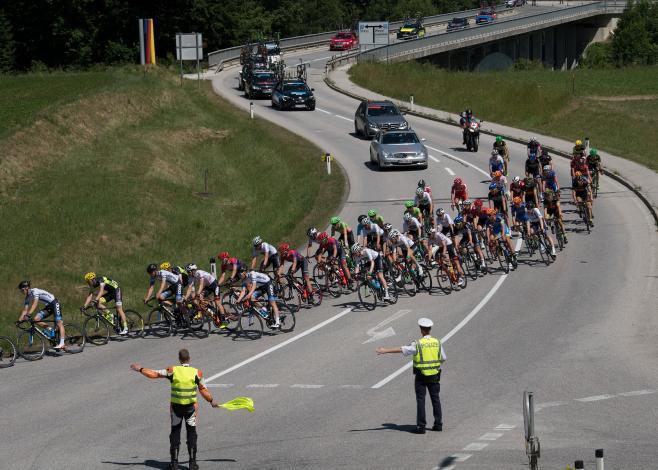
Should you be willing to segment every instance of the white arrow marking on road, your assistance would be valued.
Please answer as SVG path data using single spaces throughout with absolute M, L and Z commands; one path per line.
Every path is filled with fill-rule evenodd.
M 428 155 L 430 159 L 434 161 L 435 162 L 439 163 L 440 161 L 440 160 L 432 155 Z
M 395 330 L 391 327 L 387 328 L 382 331 L 378 331 L 379 329 L 392 322 L 400 318 L 410 312 L 412 310 L 400 310 L 394 314 L 390 317 L 382 321 L 378 324 L 372 328 L 367 331 L 366 334 L 371 337 L 362 343 L 363 344 L 371 343 L 372 342 L 395 335 Z
M 455 174 L 455 172 L 451 169 L 447 167 L 445 167 L 446 172 L 447 172 L 452 176 L 456 175 Z

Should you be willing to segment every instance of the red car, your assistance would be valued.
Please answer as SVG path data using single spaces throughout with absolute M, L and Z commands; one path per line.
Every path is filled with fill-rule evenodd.
M 330 51 L 337 50 L 349 50 L 358 46 L 358 38 L 354 33 L 350 32 L 339 32 L 331 38 L 330 43 Z

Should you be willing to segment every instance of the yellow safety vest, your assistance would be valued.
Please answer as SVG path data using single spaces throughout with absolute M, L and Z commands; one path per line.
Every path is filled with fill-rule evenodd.
M 416 353 L 413 357 L 413 366 L 416 373 L 425 376 L 433 376 L 439 374 L 441 365 L 441 341 L 432 337 L 422 338 L 416 341 Z
M 173 374 L 171 382 L 171 403 L 186 405 L 196 403 L 197 387 L 196 379 L 198 375 L 198 370 L 195 368 L 187 366 L 173 366 Z

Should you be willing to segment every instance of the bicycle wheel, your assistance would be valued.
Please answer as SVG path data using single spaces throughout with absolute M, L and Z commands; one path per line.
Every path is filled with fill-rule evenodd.
M 173 323 L 168 313 L 164 312 L 158 307 L 152 310 L 148 315 L 147 324 L 148 334 L 158 337 L 166 337 L 172 334 Z
M 131 338 L 139 338 L 144 336 L 144 321 L 141 315 L 137 312 L 130 309 L 128 309 L 123 312 L 125 313 L 128 331 L 127 336 Z
M 8 338 L 0 335 L 0 368 L 5 368 L 13 366 L 15 362 L 17 355 L 17 351 L 16 347 L 12 341 Z
M 423 274 L 417 274 L 416 277 L 418 284 L 417 283 L 418 288 L 424 290 L 430 294 L 432 290 L 432 278 L 431 273 L 428 269 L 423 269 Z
M 110 328 L 106 322 L 101 319 L 97 314 L 86 318 L 83 325 L 84 333 L 88 341 L 95 345 L 99 346 L 107 344 L 111 335 Z
M 541 260 L 547 265 L 549 265 L 551 261 L 551 255 L 550 257 L 549 247 L 547 242 L 543 235 L 538 236 L 539 246 L 538 252 L 539 250 Z
M 408 296 L 412 297 L 416 295 L 418 289 L 417 288 L 414 278 L 412 274 L 408 269 L 404 268 L 401 273 L 402 283 L 402 287 Z
M 284 300 L 290 307 L 292 311 L 297 312 L 301 309 L 302 301 L 302 296 L 298 290 L 297 290 L 293 284 L 289 284 L 286 288 L 286 295 Z
M 237 332 L 239 328 L 240 320 L 240 312 L 233 302 L 231 302 L 229 297 L 225 297 L 222 301 L 222 305 L 224 309 L 225 314 L 223 320 L 226 324 L 226 328 L 225 331 L 232 333 Z
M 64 324 L 65 332 L 65 342 L 66 352 L 72 354 L 76 354 L 82 352 L 86 343 L 86 338 L 83 329 L 76 324 L 67 323 Z
M 364 280 L 359 283 L 358 290 L 358 297 L 360 302 L 366 310 L 371 311 L 375 309 L 377 302 L 377 296 L 376 292 L 368 280 Z
M 325 290 L 334 298 L 338 298 L 341 294 L 342 289 L 341 285 L 341 281 L 340 277 L 337 272 L 332 269 L 332 270 L 328 272 L 325 278 Z
M 313 279 L 311 279 L 310 282 L 313 290 L 311 298 L 307 300 L 311 306 L 317 306 L 321 305 L 323 298 L 323 293 L 317 282 Z
M 450 279 L 450 277 L 442 262 L 438 267 L 436 275 L 436 278 L 438 286 L 445 294 L 451 294 L 452 290 Z
M 238 327 L 236 334 L 246 339 L 253 340 L 261 338 L 263 331 L 263 321 L 260 315 L 255 312 L 253 308 L 249 308 L 241 310 L 238 322 Z
M 280 331 L 286 333 L 294 330 L 296 324 L 296 320 L 295 313 L 289 304 L 284 302 L 285 303 L 279 304 L 279 313 Z
M 327 266 L 321 266 L 320 264 L 316 264 L 313 268 L 312 276 L 316 283 L 323 289 L 326 289 Z
M 187 320 L 189 327 L 190 332 L 197 337 L 205 336 L 207 333 L 204 328 L 208 320 L 207 316 L 202 312 L 194 309 L 190 309 L 186 312 L 182 314 L 187 316 Z
M 28 331 L 23 331 L 18 335 L 16 346 L 19 354 L 25 359 L 29 361 L 33 361 L 41 359 L 45 353 L 45 340 L 39 334 Z

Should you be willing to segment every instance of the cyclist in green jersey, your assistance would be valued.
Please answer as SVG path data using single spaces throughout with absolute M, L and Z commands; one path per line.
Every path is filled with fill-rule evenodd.
M 102 311 L 104 315 L 108 315 L 109 311 L 105 304 L 106 302 L 115 301 L 116 311 L 120 318 L 122 328 L 118 335 L 125 335 L 128 333 L 127 322 L 122 303 L 122 295 L 121 290 L 117 282 L 105 276 L 98 276 L 93 272 L 87 272 L 83 278 L 91 289 L 83 305 L 83 309 L 89 306 L 92 301 L 97 304 L 98 309 Z
M 383 217 L 379 214 L 378 214 L 376 210 L 372 209 L 370 209 L 367 214 L 369 219 L 378 226 L 383 229 L 385 223 Z

